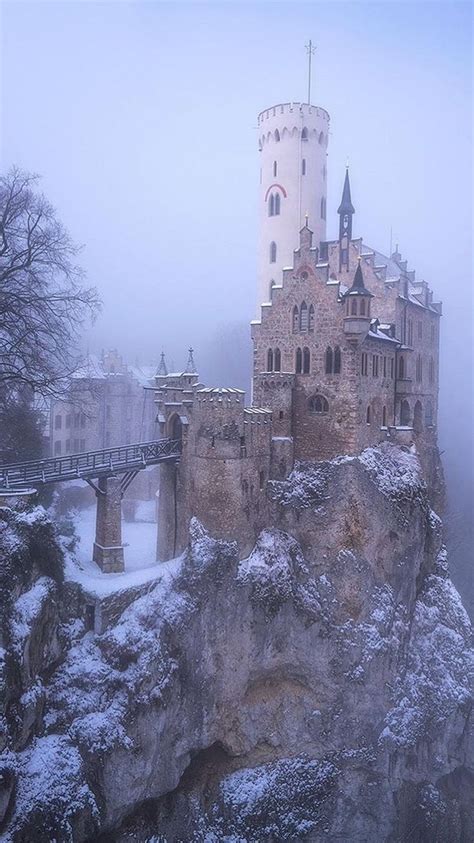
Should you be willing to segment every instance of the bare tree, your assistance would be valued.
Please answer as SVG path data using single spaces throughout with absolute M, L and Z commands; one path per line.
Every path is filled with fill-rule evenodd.
M 80 329 L 86 319 L 95 315 L 100 304 L 95 289 L 83 286 L 84 272 L 75 262 L 78 249 L 57 217 L 54 209 L 37 188 L 38 177 L 14 168 L 5 176 L 0 178 L 0 397 L 10 396 L 27 387 L 41 396 L 61 396 L 67 389 L 69 378 L 80 362 L 75 351 Z

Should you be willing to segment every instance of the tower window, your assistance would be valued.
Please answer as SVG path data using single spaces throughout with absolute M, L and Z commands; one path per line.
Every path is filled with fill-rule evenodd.
M 327 347 L 326 351 L 325 360 L 325 370 L 326 374 L 332 374 L 333 366 L 333 352 L 331 347 Z
M 306 173 L 306 159 L 303 158 L 302 161 L 302 170 L 301 168 L 302 175 L 305 175 Z
M 310 372 L 310 353 L 309 348 L 305 347 L 303 350 L 303 374 L 309 374 Z
M 329 405 L 327 399 L 319 394 L 314 396 L 309 399 L 309 412 L 316 414 L 327 414 L 329 411 Z
M 359 312 L 361 316 L 365 316 L 366 310 L 366 305 L 365 300 L 363 297 L 360 302 L 360 305 Z
M 305 126 L 302 130 L 301 139 L 304 140 L 308 141 L 308 130 Z
M 293 309 L 292 316 L 292 329 L 295 334 L 298 331 L 299 327 L 299 310 L 297 306 L 295 305 Z
M 280 213 L 280 195 L 276 193 L 275 197 L 274 210 L 275 215 L 279 215 Z
M 275 198 L 273 193 L 271 193 L 269 198 L 268 205 L 268 215 L 272 217 L 275 213 Z
M 318 139 L 320 144 L 322 145 L 324 141 L 324 133 L 321 131 Z
M 280 140 L 280 134 L 278 129 L 275 130 L 274 138 L 276 142 L 279 142 Z
M 300 308 L 300 331 L 304 332 L 308 332 L 308 308 L 304 300 Z
M 277 161 L 274 161 L 273 164 L 273 176 L 276 177 L 277 175 Z
M 351 315 L 357 315 L 357 301 L 355 297 L 351 299 Z
M 301 348 L 297 348 L 296 351 L 296 359 L 295 364 L 296 362 L 295 369 L 297 374 L 301 374 L 302 370 L 302 353 Z
M 277 258 L 277 248 L 276 244 L 273 240 L 270 245 L 270 261 L 271 263 L 275 263 Z

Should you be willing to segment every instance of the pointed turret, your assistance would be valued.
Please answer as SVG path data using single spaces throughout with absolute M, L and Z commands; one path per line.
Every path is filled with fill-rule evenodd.
M 187 374 L 196 374 L 197 370 L 193 356 L 193 349 L 191 346 L 188 350 L 188 358 L 185 370 Z
M 357 295 L 369 297 L 373 297 L 373 294 L 370 293 L 365 286 L 365 284 L 361 267 L 361 257 L 358 258 L 358 263 L 351 288 L 344 294 L 347 296 L 353 296 Z
M 355 210 L 351 200 L 351 193 L 348 166 L 346 170 L 341 203 L 338 209 L 338 213 L 340 217 L 339 230 L 340 260 L 340 268 L 344 267 L 349 270 L 349 243 L 352 237 L 352 218 Z
M 359 257 L 357 266 L 352 285 L 343 296 L 345 303 L 344 330 L 350 341 L 359 342 L 364 339 L 370 328 L 370 300 L 373 296 L 365 286 L 361 265 L 361 258 Z
M 163 351 L 161 352 L 160 363 L 157 372 L 157 376 L 167 376 L 168 372 L 165 360 L 165 355 Z

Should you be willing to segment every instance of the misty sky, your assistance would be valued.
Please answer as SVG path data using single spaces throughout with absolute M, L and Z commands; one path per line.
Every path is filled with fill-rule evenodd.
M 445 303 L 442 332 L 441 441 L 448 454 L 455 484 L 472 458 L 471 426 L 468 419 L 472 400 L 472 175 L 471 6 L 467 3 L 279 3 L 39 2 L 4 2 L 2 8 L 2 62 L 1 169 L 15 164 L 43 175 L 43 187 L 76 241 L 85 244 L 82 262 L 104 301 L 103 313 L 85 341 L 93 351 L 112 345 L 143 361 L 156 360 L 163 346 L 177 367 L 185 364 L 187 346 L 192 342 L 199 360 L 199 347 L 223 325 L 253 318 L 256 278 L 258 157 L 256 119 L 259 111 L 275 103 L 306 98 L 305 41 L 316 41 L 312 100 L 329 111 L 331 119 L 328 167 L 328 237 L 337 234 L 337 209 L 347 157 L 350 162 L 353 200 L 356 210 L 354 233 L 384 253 L 390 248 L 390 227 L 403 255 Z

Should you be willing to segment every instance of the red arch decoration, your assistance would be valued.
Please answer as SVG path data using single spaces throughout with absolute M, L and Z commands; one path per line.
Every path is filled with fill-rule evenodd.
M 287 193 L 285 189 L 282 185 L 277 183 L 273 183 L 267 190 L 265 196 L 265 200 L 266 202 L 270 191 L 275 187 L 279 189 L 283 194 L 286 199 L 287 197 Z

